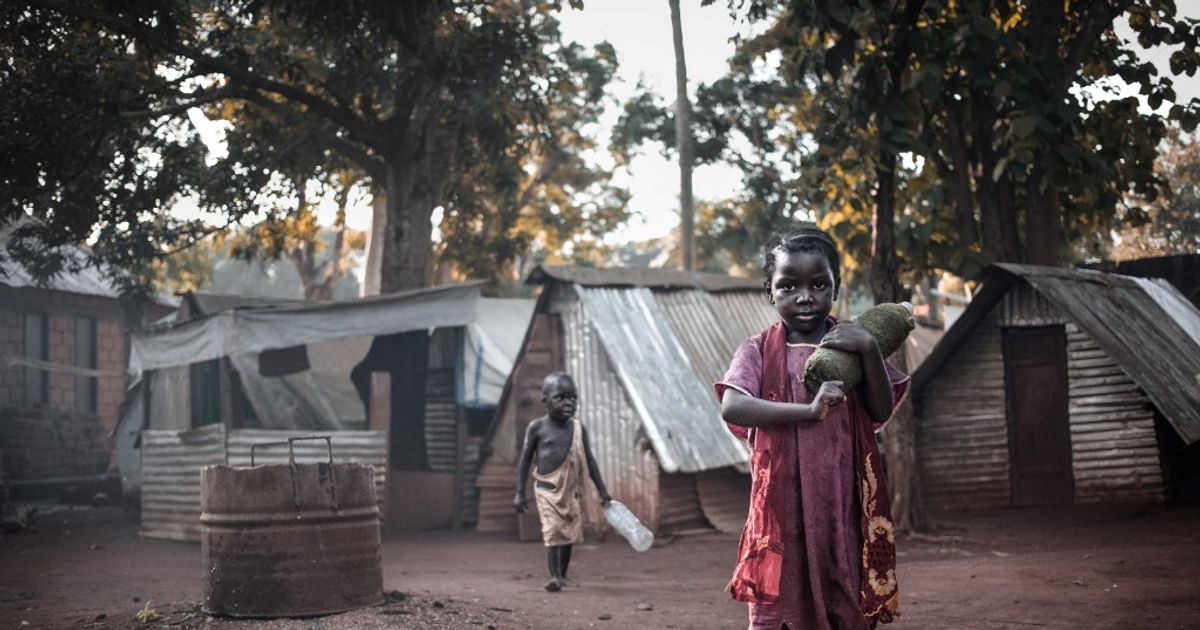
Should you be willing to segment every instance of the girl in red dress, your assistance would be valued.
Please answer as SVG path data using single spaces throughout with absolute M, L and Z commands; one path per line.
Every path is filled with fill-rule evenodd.
M 763 248 L 765 287 L 781 321 L 741 343 L 724 378 L 716 386 L 725 421 L 752 449 L 752 489 L 750 511 L 741 538 L 737 564 L 729 588 L 734 598 L 749 603 L 750 629 L 868 629 L 899 614 L 893 526 L 887 500 L 887 489 L 874 436 L 907 390 L 908 377 L 885 362 L 873 337 L 857 322 L 840 322 L 829 314 L 840 287 L 840 257 L 830 236 L 808 223 L 773 236 Z M 806 360 L 819 345 L 857 354 L 862 360 L 864 382 L 844 394 L 838 381 L 825 382 L 816 392 L 808 390 L 802 377 Z

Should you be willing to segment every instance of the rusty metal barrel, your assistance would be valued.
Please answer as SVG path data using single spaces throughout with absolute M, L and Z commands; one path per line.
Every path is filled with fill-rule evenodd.
M 334 463 L 328 437 L 308 437 L 251 446 L 251 468 L 238 468 L 222 465 L 204 467 L 201 472 L 201 532 L 204 585 L 203 611 L 210 614 L 238 617 L 299 617 L 332 614 L 383 602 L 379 512 L 372 466 L 358 463 Z M 329 452 L 329 462 L 296 464 L 292 441 L 300 439 L 325 439 Z M 254 448 L 287 443 L 290 453 L 290 464 L 254 465 Z

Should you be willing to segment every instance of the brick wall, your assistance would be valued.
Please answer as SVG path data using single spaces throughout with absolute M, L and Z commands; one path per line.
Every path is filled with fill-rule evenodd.
M 48 361 L 71 365 L 76 363 L 75 330 L 77 317 L 90 317 L 96 321 L 96 368 L 111 374 L 96 379 L 96 410 L 90 421 L 98 424 L 97 439 L 101 439 L 117 425 L 119 408 L 124 398 L 126 381 L 124 373 L 127 363 L 127 343 L 122 311 L 116 299 L 33 288 L 16 288 L 0 285 L 0 405 L 20 409 L 75 412 L 75 375 L 55 372 L 48 373 L 48 401 L 43 404 L 32 404 L 24 398 L 24 367 L 7 365 L 7 355 L 20 356 L 25 355 L 24 320 L 26 313 L 44 313 L 47 318 Z
M 106 471 L 110 457 L 104 432 L 94 415 L 71 413 L 46 408 L 37 410 L 11 407 L 0 407 L 0 469 L 11 479 L 41 479 L 98 474 Z
M 22 370 L 8 367 L 5 357 L 22 355 L 23 349 L 23 329 L 22 314 L 12 308 L 11 304 L 6 301 L 0 301 L 0 404 L 17 404 L 23 397 L 24 378 Z

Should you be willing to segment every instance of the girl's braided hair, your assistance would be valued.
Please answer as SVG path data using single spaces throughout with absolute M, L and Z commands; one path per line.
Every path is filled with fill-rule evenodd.
M 824 255 L 828 262 L 834 281 L 835 296 L 841 285 L 840 278 L 840 256 L 835 243 L 829 234 L 817 227 L 815 223 L 803 222 L 783 229 L 772 234 L 762 247 L 763 261 L 764 287 L 769 297 L 771 293 L 771 280 L 776 267 L 776 252 L 780 250 L 791 252 L 810 252 Z

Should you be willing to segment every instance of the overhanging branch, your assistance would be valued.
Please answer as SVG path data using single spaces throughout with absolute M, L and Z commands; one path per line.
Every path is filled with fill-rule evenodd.
M 355 163 L 376 181 L 381 183 L 387 180 L 381 159 L 373 155 L 353 141 L 338 135 L 328 129 L 317 127 L 311 129 L 317 140 L 325 144 L 328 148 L 341 154 Z M 284 116 L 295 115 L 279 103 L 259 92 L 248 92 L 239 95 L 242 99 L 260 106 Z
M 222 74 L 251 88 L 273 93 L 304 105 L 317 115 L 345 129 L 357 141 L 370 145 L 375 139 L 374 129 L 357 116 L 353 110 L 329 101 L 299 85 L 290 84 L 258 74 L 238 64 L 203 52 L 166 37 L 153 29 L 140 24 L 58 0 L 31 0 L 33 5 L 64 14 L 93 21 L 160 47 L 174 54 L 191 59 L 199 67 L 214 73 Z
M 123 118 L 154 118 L 182 113 L 194 107 L 233 96 L 233 90 L 227 85 L 212 90 L 184 95 L 190 99 L 185 102 L 159 109 L 131 110 L 120 111 L 119 115 Z

